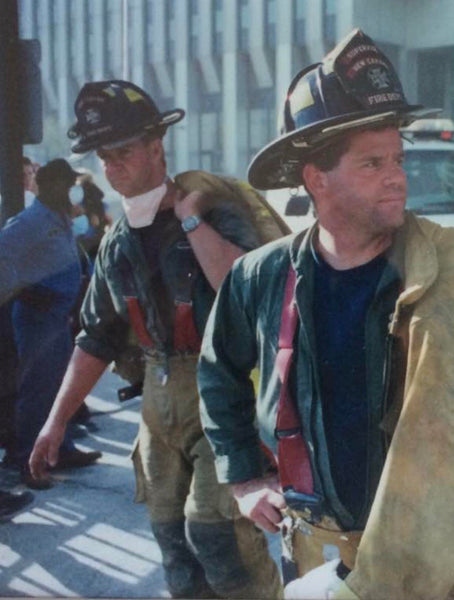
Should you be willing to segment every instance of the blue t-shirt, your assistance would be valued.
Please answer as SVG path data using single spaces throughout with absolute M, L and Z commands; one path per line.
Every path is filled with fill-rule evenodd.
M 384 256 L 380 255 L 368 263 L 349 270 L 335 270 L 320 257 L 315 256 L 313 309 L 318 370 L 320 381 L 324 423 L 333 480 L 341 501 L 356 519 L 360 516 L 365 499 L 367 476 L 367 452 L 368 418 L 365 345 L 365 324 L 368 311 L 387 261 Z

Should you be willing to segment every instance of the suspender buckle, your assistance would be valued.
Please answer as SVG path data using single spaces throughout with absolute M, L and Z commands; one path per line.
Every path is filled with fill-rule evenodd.
M 295 491 L 293 487 L 289 487 L 284 490 L 284 498 L 288 507 L 302 514 L 303 518 L 311 524 L 316 524 L 320 522 L 324 513 L 324 503 L 321 495 L 314 492 L 310 494 Z
M 274 435 L 277 440 L 281 440 L 282 438 L 286 438 L 298 435 L 301 435 L 302 433 L 301 427 L 294 427 L 296 428 L 284 429 L 279 429 L 275 428 Z

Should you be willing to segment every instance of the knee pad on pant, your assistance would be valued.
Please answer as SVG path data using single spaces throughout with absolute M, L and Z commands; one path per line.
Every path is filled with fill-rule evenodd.
M 170 592 L 173 598 L 211 598 L 215 596 L 206 581 L 203 569 L 191 550 L 186 541 L 184 520 L 175 522 L 163 523 L 151 522 L 151 529 L 161 550 L 166 581 Z
M 246 568 L 243 564 L 239 550 L 235 533 L 234 525 L 232 521 L 216 523 L 203 523 L 191 521 L 187 521 L 186 525 L 187 531 L 187 537 L 196 557 L 203 567 L 207 581 L 213 590 L 222 597 L 228 597 L 234 590 L 242 588 L 248 584 L 250 578 Z

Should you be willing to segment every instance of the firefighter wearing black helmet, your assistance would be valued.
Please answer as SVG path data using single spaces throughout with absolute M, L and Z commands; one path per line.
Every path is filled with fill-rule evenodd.
M 391 63 L 368 36 L 355 29 L 320 63 L 297 74 L 286 95 L 280 135 L 254 158 L 249 169 L 249 181 L 261 190 L 305 185 L 313 199 L 318 219 L 313 227 L 249 253 L 237 261 L 221 287 L 205 331 L 199 370 L 202 423 L 214 450 L 219 481 L 230 484 L 243 514 L 270 531 L 283 530 L 285 554 L 286 598 L 307 599 L 421 600 L 446 598 L 454 588 L 453 553 L 454 433 L 452 415 L 454 399 L 454 232 L 405 212 L 406 184 L 399 127 L 425 114 L 421 107 L 408 104 Z M 264 473 L 257 458 L 261 454 L 257 432 L 276 457 L 276 476 Z M 257 400 L 247 375 L 258 360 L 260 374 Z
M 35 477 L 41 477 L 47 464 L 54 465 L 66 423 L 110 362 L 118 359 L 132 338 L 140 346 L 145 365 L 142 412 L 139 434 L 133 456 L 137 483 L 136 500 L 147 503 L 153 533 L 161 549 L 166 579 L 172 597 L 278 598 L 281 594 L 281 585 L 276 566 L 268 554 L 263 536 L 250 521 L 241 516 L 228 489 L 216 481 L 212 452 L 201 430 L 195 374 L 201 335 L 216 290 L 235 258 L 259 244 L 256 228 L 244 211 L 224 205 L 216 225 L 210 224 L 210 215 L 218 214 L 217 205 L 221 199 L 198 191 L 184 192 L 182 186 L 186 179 L 180 175 L 175 181 L 168 176 L 162 139 L 168 127 L 180 121 L 185 114 L 180 108 L 162 113 L 142 89 L 129 82 L 113 80 L 85 84 L 75 103 L 77 122 L 68 132 L 75 141 L 72 150 L 78 153 L 96 150 L 109 182 L 122 195 L 125 214 L 105 236 L 98 253 L 94 274 L 81 311 L 82 330 L 66 376 L 50 416 L 39 437 L 30 464 Z

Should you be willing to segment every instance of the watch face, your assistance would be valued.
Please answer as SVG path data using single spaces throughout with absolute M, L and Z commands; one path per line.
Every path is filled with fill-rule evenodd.
M 196 229 L 201 222 L 201 218 L 200 217 L 195 215 L 193 215 L 186 217 L 182 222 L 182 227 L 185 232 L 190 232 Z

